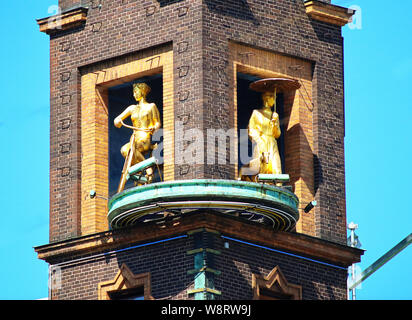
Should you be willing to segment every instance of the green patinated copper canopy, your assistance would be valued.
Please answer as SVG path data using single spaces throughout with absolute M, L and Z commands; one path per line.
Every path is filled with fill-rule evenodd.
M 294 228 L 299 218 L 298 207 L 299 200 L 294 194 L 285 188 L 267 184 L 233 180 L 199 179 L 193 179 L 149 184 L 128 189 L 112 197 L 109 202 L 108 220 L 111 227 L 116 228 L 124 227 L 146 222 L 163 220 L 166 214 L 178 216 L 188 213 L 211 211 L 246 219 L 252 222 L 270 225 L 277 230 L 288 231 Z

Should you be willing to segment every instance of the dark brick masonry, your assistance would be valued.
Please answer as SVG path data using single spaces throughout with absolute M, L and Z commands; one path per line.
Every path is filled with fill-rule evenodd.
M 186 118 L 186 128 L 215 128 L 230 129 L 234 122 L 233 111 L 228 108 L 229 91 L 225 73 L 229 59 L 229 40 L 311 61 L 313 65 L 313 119 L 316 199 L 319 205 L 315 209 L 315 235 L 321 239 L 346 244 L 344 145 L 343 41 L 340 27 L 312 20 L 307 16 L 302 0 L 224 0 L 144 0 L 81 1 L 89 7 L 85 26 L 50 36 L 51 119 L 50 124 L 50 243 L 80 236 L 81 162 L 81 102 L 80 81 L 81 71 L 101 62 L 137 53 L 142 50 L 172 43 L 174 53 L 175 77 L 174 101 L 175 107 L 175 120 Z M 97 283 L 113 278 L 123 262 L 136 274 L 150 271 L 152 278 L 152 295 L 156 298 L 189 298 L 186 290 L 193 287 L 193 276 L 186 274 L 193 266 L 193 257 L 185 253 L 192 248 L 190 237 L 162 244 L 149 246 L 103 257 L 94 258 L 62 267 L 62 289 L 52 293 L 54 299 L 97 299 Z M 215 267 L 222 272 L 215 280 L 215 288 L 222 291 L 222 298 L 250 299 L 252 294 L 250 286 L 252 273 L 265 275 L 276 266 L 280 266 L 288 281 L 303 286 L 303 299 L 344 299 L 346 295 L 346 271 L 274 253 L 269 251 L 231 242 L 228 250 L 223 248 L 221 238 L 216 244 L 223 253 L 217 257 Z M 211 178 L 234 178 L 233 168 L 228 165 L 199 165 L 188 168 L 175 167 L 176 179 Z M 81 2 L 72 0 L 60 0 L 59 5 L 65 10 Z M 179 99 L 179 92 L 191 92 L 186 100 Z M 189 71 L 182 76 L 181 68 Z M 182 42 L 187 50 L 182 51 Z
M 126 264 L 135 275 L 150 272 L 151 276 L 151 296 L 156 299 L 193 299 L 194 295 L 187 292 L 194 288 L 194 280 L 196 273 L 189 273 L 195 268 L 194 257 L 189 251 L 195 248 L 195 235 L 190 233 L 174 234 L 177 239 L 169 238 L 153 241 L 130 243 L 126 246 L 120 246 L 116 249 L 80 256 L 73 259 L 68 257 L 50 260 L 54 269 L 59 268 L 61 277 L 60 286 L 51 289 L 53 299 L 98 299 L 98 284 L 103 281 L 112 280 L 116 275 L 121 265 Z M 205 260 L 204 265 L 220 273 L 213 276 L 213 283 L 208 285 L 221 292 L 213 297 L 217 299 L 235 299 L 240 300 L 253 298 L 252 281 L 252 274 L 265 277 L 273 268 L 278 267 L 284 275 L 288 282 L 302 287 L 302 298 L 306 300 L 319 299 L 328 299 L 337 300 L 346 298 L 346 281 L 347 273 L 345 269 L 334 264 L 324 265 L 321 260 L 303 258 L 301 255 L 291 256 L 285 251 L 274 252 L 272 247 L 258 247 L 252 242 L 242 243 L 229 239 L 220 233 L 203 231 L 203 237 L 208 237 L 208 241 L 203 242 L 202 249 L 212 249 L 217 253 Z
M 222 270 L 222 274 L 216 278 L 216 288 L 222 291 L 222 299 L 253 299 L 253 293 L 250 289 L 252 280 L 252 273 L 258 275 L 267 276 L 274 267 L 278 266 L 288 280 L 288 282 L 302 286 L 302 299 L 307 300 L 335 300 L 346 299 L 346 291 L 347 271 L 345 270 L 319 264 L 273 252 L 267 249 L 257 248 L 253 246 L 234 241 L 221 239 L 221 242 L 225 241 L 229 241 L 229 249 L 221 249 L 223 253 L 217 258 L 216 269 Z M 223 248 L 223 244 L 219 247 Z
M 216 121 L 216 115 L 221 113 L 233 120 L 233 113 L 228 108 L 228 83 L 220 77 L 215 68 L 226 69 L 228 64 L 228 39 L 311 61 L 313 65 L 313 102 L 315 106 L 313 119 L 316 198 L 319 205 L 315 210 L 315 233 L 318 237 L 342 243 L 346 241 L 345 175 L 344 168 L 344 138 L 343 41 L 339 27 L 311 20 L 306 14 L 303 2 L 299 0 L 256 1 L 214 0 L 204 0 L 203 5 L 203 63 L 204 67 L 203 86 L 204 108 L 203 115 L 204 127 L 215 127 L 228 129 L 233 125 L 233 121 Z M 233 168 L 229 166 L 220 166 L 219 171 L 224 173 L 219 176 L 213 168 L 206 169 L 207 177 L 220 178 L 230 178 L 233 174 Z M 223 94 L 223 99 L 215 100 L 216 92 Z
M 51 111 L 50 134 L 51 143 L 50 168 L 50 242 L 66 239 L 80 235 L 80 213 L 81 147 L 80 143 L 81 113 L 81 100 L 80 83 L 81 69 L 99 62 L 127 55 L 147 48 L 154 47 L 173 42 L 176 86 L 175 93 L 175 115 L 177 119 L 185 114 L 191 114 L 185 126 L 203 129 L 200 122 L 202 111 L 201 32 L 202 10 L 200 1 L 171 1 L 155 2 L 148 1 L 121 0 L 117 1 L 101 1 L 102 7 L 94 6 L 97 1 L 90 1 L 86 26 L 77 29 L 59 33 L 50 37 L 51 71 Z M 191 94 L 184 104 L 179 103 L 179 91 L 190 90 Z M 199 169 L 188 173 L 184 178 L 192 178 L 203 175 Z M 64 1 L 59 4 L 65 9 L 78 2 Z M 189 71 L 183 78 L 178 68 L 189 66 Z M 70 151 L 63 154 L 61 144 L 70 144 Z M 182 52 L 180 45 L 183 41 L 188 52 Z M 182 172 L 177 168 L 178 175 Z
M 51 36 L 51 90 L 50 241 L 56 241 L 80 235 L 80 185 L 81 173 L 80 122 L 80 74 L 78 68 L 173 41 L 175 65 L 175 120 L 186 118 L 185 128 L 218 128 L 227 129 L 233 126 L 233 112 L 228 109 L 228 84 L 224 76 L 228 61 L 228 40 L 241 42 L 246 44 L 313 61 L 314 68 L 313 72 L 314 86 L 313 92 L 314 114 L 314 153 L 316 196 L 319 206 L 315 208 L 316 236 L 344 244 L 346 237 L 346 224 L 344 152 L 343 50 L 343 41 L 339 27 L 312 20 L 306 15 L 302 0 L 259 1 L 220 1 L 216 0 L 150 1 L 119 0 L 115 1 L 101 1 L 101 7 L 96 5 L 97 1 L 91 1 L 86 25 L 82 28 Z M 179 166 L 175 168 L 176 179 L 207 178 L 233 178 L 233 167 L 226 165 L 199 165 L 190 168 Z M 190 92 L 189 97 L 183 102 L 179 100 L 179 92 Z M 66 9 L 77 1 L 60 1 L 61 6 Z M 188 73 L 181 77 L 180 67 L 188 67 Z M 181 53 L 182 42 L 188 49 Z M 217 113 L 223 115 L 225 119 L 216 117 Z M 220 99 L 215 99 L 217 91 Z
M 185 253 L 192 248 L 192 244 L 190 240 L 184 238 L 161 244 L 149 245 L 141 248 L 128 250 L 103 256 L 94 256 L 79 263 L 73 263 L 61 266 L 61 275 L 62 281 L 60 289 L 52 289 L 52 298 L 62 300 L 71 300 L 75 299 L 88 300 L 96 300 L 98 297 L 97 289 L 100 282 L 110 280 L 114 278 L 123 263 L 127 265 L 133 273 L 138 274 L 147 272 L 151 272 L 151 282 L 152 296 L 157 299 L 165 298 L 172 299 L 188 299 L 186 288 L 191 286 L 193 282 L 193 276 L 188 275 L 187 272 L 193 266 L 193 258 Z

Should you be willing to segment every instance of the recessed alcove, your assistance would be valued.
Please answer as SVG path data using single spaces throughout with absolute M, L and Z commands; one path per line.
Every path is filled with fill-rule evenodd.
M 294 193 L 300 200 L 299 212 L 301 217 L 296 226 L 296 231 L 308 234 L 314 235 L 314 215 L 303 214 L 304 205 L 315 199 L 313 153 L 314 145 L 313 134 L 314 130 L 313 119 L 314 104 L 312 100 L 313 62 L 296 57 L 288 56 L 280 53 L 236 42 L 229 42 L 230 53 L 229 74 L 232 82 L 230 97 L 234 114 L 233 119 L 233 126 L 237 128 L 238 138 L 241 129 L 246 129 L 253 109 L 262 108 L 262 102 L 261 95 L 249 89 L 250 82 L 266 78 L 286 78 L 293 79 L 299 82 L 300 86 L 298 90 L 280 94 L 277 98 L 277 112 L 280 118 L 281 136 L 277 140 L 279 152 L 281 157 L 282 171 L 290 176 L 290 184 Z M 235 174 L 237 177 L 244 162 L 240 160 L 240 154 L 236 154 L 239 162 L 235 168 Z M 252 148 L 249 140 L 250 157 Z M 237 146 L 235 152 L 240 152 Z
M 161 73 L 143 77 L 108 88 L 108 109 L 109 159 L 109 196 L 116 194 L 122 172 L 123 165 L 125 160 L 120 152 L 121 147 L 130 141 L 130 138 L 133 131 L 129 128 L 123 126 L 120 128 L 114 127 L 114 119 L 124 111 L 129 106 L 137 103 L 133 96 L 133 84 L 138 83 L 145 83 L 152 89 L 147 97 L 147 102 L 156 104 L 160 114 L 161 123 L 163 123 L 163 78 Z M 152 139 L 152 143 L 156 143 L 161 147 L 158 151 L 160 156 L 159 161 L 159 166 L 161 170 L 163 165 L 162 161 L 163 150 L 161 150 L 163 143 L 163 136 L 160 132 Z M 155 169 L 153 182 L 158 182 L 162 180 L 159 171 Z M 134 182 L 130 180 L 125 184 L 125 189 L 129 188 L 134 186 Z M 132 126 L 130 117 L 124 120 L 125 124 Z M 149 152 L 144 156 L 147 160 L 153 153 Z
M 262 108 L 263 104 L 262 100 L 261 93 L 254 91 L 249 88 L 250 84 L 263 78 L 255 75 L 239 72 L 237 72 L 237 77 L 236 81 L 237 87 L 237 122 L 238 144 L 238 169 L 248 164 L 248 159 L 252 158 L 253 148 L 253 143 L 247 136 L 247 131 L 250 118 L 253 112 L 253 110 Z M 281 158 L 282 170 L 285 171 L 284 142 L 285 123 L 284 118 L 284 97 L 282 93 L 278 93 L 276 101 L 276 111 L 279 115 L 282 134 L 277 140 L 279 152 Z M 245 153 L 246 149 L 242 152 L 241 148 L 246 148 L 246 142 L 248 148 L 247 157 Z
M 174 179 L 174 106 L 173 52 L 170 45 L 143 51 L 130 56 L 124 57 L 83 68 L 81 78 L 81 146 L 82 150 L 81 169 L 81 235 L 107 230 L 108 199 L 115 193 L 119 184 L 124 163 L 124 159 L 120 152 L 121 147 L 129 141 L 132 133 L 132 129 L 126 128 L 116 128 L 113 123 L 115 118 L 129 106 L 136 103 L 133 94 L 133 83 L 144 82 L 152 88 L 147 97 L 147 101 L 155 103 L 159 110 L 163 138 L 153 142 L 164 145 L 163 153 L 159 157 L 165 161 L 161 164 L 162 180 L 169 181 Z M 155 175 L 154 180 L 160 181 L 158 170 L 154 170 Z M 131 125 L 130 118 L 126 118 L 125 124 Z M 95 196 L 91 197 L 91 191 Z

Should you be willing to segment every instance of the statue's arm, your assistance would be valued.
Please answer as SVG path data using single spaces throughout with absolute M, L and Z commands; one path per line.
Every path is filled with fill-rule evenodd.
M 248 130 L 249 135 L 251 139 L 255 141 L 257 143 L 259 142 L 261 135 L 261 129 L 256 118 L 256 111 L 253 111 L 252 115 L 249 121 Z
M 272 116 L 273 129 L 273 133 L 276 140 L 277 139 L 280 137 L 281 133 L 280 124 L 279 116 L 275 111 Z
M 124 110 L 121 114 L 114 119 L 114 125 L 118 128 L 120 128 L 122 126 L 121 122 L 125 119 L 131 115 L 131 107 L 133 106 L 130 106 Z
M 156 105 L 156 104 L 153 103 L 152 112 L 152 122 L 154 126 L 153 127 L 153 132 L 159 129 L 160 129 L 161 125 L 160 114 L 158 109 Z

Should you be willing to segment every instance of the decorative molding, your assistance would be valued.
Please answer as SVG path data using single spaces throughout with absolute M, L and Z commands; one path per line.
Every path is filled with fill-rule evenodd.
M 278 297 L 278 299 L 282 299 L 282 297 L 286 297 L 291 300 L 302 300 L 302 288 L 301 286 L 289 283 L 277 265 L 268 275 L 264 277 L 256 274 L 252 274 L 252 287 L 254 296 L 253 297 L 254 300 L 263 300 L 266 298 L 270 298 L 270 296 L 266 296 L 266 294 L 261 292 L 263 288 L 267 292 L 273 293 L 273 297 Z
M 70 260 L 89 254 L 112 250 L 127 245 L 138 243 L 145 243 L 189 232 L 201 228 L 206 228 L 222 232 L 226 235 L 241 238 L 246 241 L 260 244 L 312 258 L 346 267 L 359 261 L 365 251 L 298 233 L 276 231 L 269 227 L 246 222 L 242 219 L 224 216 L 209 212 L 210 213 L 188 214 L 180 219 L 178 225 L 168 224 L 143 224 L 133 228 L 114 231 L 113 230 L 40 246 L 35 248 L 39 258 L 53 264 L 69 259 Z
M 306 10 L 306 12 L 312 19 L 328 23 L 339 26 L 343 26 L 352 21 L 351 19 L 355 12 L 355 10 L 322 2 L 317 0 L 311 0 L 304 3 Z
M 98 300 L 110 300 L 110 293 L 123 290 L 136 288 L 143 287 L 144 297 L 145 300 L 153 300 L 153 297 L 151 295 L 151 280 L 150 273 L 146 273 L 135 275 L 131 271 L 126 264 L 122 264 L 116 276 L 111 280 L 99 283 L 98 286 Z
M 39 26 L 40 31 L 50 35 L 50 34 L 54 34 L 58 32 L 75 28 L 83 25 L 86 23 L 87 17 L 88 7 L 80 7 L 52 16 L 36 20 Z

